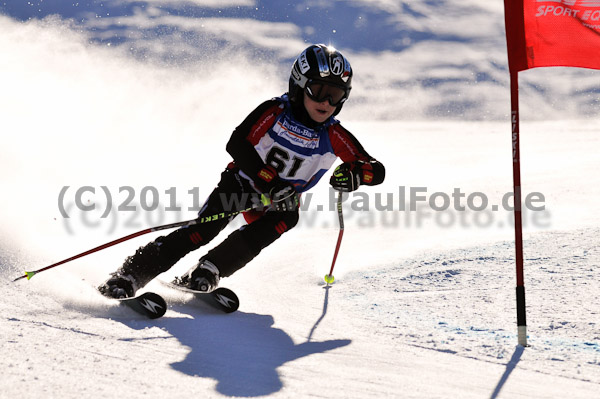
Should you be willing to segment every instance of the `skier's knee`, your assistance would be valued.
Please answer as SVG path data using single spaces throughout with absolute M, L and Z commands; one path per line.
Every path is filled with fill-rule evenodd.
M 295 211 L 296 212 L 285 212 L 285 214 L 279 221 L 275 226 L 276 232 L 280 235 L 285 232 L 290 230 L 296 226 L 299 220 L 299 212 Z

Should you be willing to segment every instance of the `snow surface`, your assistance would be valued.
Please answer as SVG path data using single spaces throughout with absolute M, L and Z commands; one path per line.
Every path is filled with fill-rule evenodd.
M 329 209 L 332 199 L 325 182 L 315 187 L 300 224 L 222 285 L 235 289 L 241 300 L 240 312 L 225 316 L 187 303 L 190 298 L 152 283 L 146 288 L 164 295 L 171 304 L 164 318 L 150 322 L 98 295 L 94 289 L 127 255 L 159 234 L 144 236 L 40 274 L 29 281 L 11 282 L 15 277 L 149 226 L 194 218 L 193 201 L 205 199 L 229 158 L 223 147 L 231 131 L 258 102 L 284 91 L 290 58 L 320 33 L 309 30 L 302 15 L 288 20 L 276 13 L 239 19 L 253 5 L 262 7 L 270 2 L 227 1 L 242 11 L 193 19 L 198 5 L 220 11 L 213 1 L 161 2 L 190 11 L 169 17 L 160 2 L 111 2 L 132 6 L 131 12 L 93 18 L 68 13 L 53 1 L 28 3 L 23 9 L 51 10 L 29 20 L 17 3 L 0 3 L 0 41 L 0 129 L 3 138 L 0 153 L 0 283 L 5 294 L 0 303 L 0 398 L 161 397 L 209 397 L 596 398 L 600 389 L 600 285 L 597 199 L 600 194 L 597 72 L 561 69 L 525 73 L 522 124 L 522 177 L 524 193 L 543 193 L 545 210 L 525 212 L 525 274 L 530 348 L 517 347 L 516 328 L 514 250 L 510 211 L 435 211 L 425 203 L 413 212 L 402 211 L 401 188 L 425 187 L 428 193 L 484 193 L 494 205 L 512 188 L 511 141 L 507 99 L 503 38 L 497 37 L 501 4 L 464 2 L 460 14 L 474 29 L 482 12 L 496 17 L 471 53 L 465 47 L 478 35 L 449 25 L 444 37 L 426 36 L 428 24 L 418 24 L 435 3 L 426 2 L 407 11 L 408 3 L 379 0 L 367 14 L 364 1 L 299 3 L 349 13 L 359 10 L 366 19 L 401 25 L 397 39 L 372 52 L 344 43 L 355 69 L 385 60 L 378 86 L 391 88 L 382 95 L 358 82 L 340 118 L 372 154 L 388 166 L 386 183 L 351 196 L 344 205 L 346 229 L 335 270 L 336 282 L 327 289 L 321 279 L 330 266 L 337 235 L 337 215 Z M 465 101 L 458 111 L 472 120 L 445 121 L 449 100 L 438 108 L 429 106 L 458 88 Z M 215 36 L 230 44 L 224 53 L 208 59 L 202 53 L 215 44 L 193 35 L 205 21 Z M 102 186 L 112 193 L 114 207 L 123 203 L 129 186 L 135 193 L 134 212 L 112 210 L 106 218 L 101 217 L 107 203 Z M 141 191 L 150 186 L 157 188 L 161 207 L 154 211 L 142 211 Z M 186 257 L 162 277 L 167 279 L 186 270 L 208 247 Z M 97 204 L 96 211 L 79 211 L 74 201 L 75 190 L 88 185 L 97 191 L 83 194 L 83 205 Z M 465 84 L 466 75 L 483 68 L 498 77 Z M 456 59 L 444 65 L 432 55 L 443 47 Z M 181 211 L 166 211 L 172 186 Z M 71 218 L 60 215 L 58 194 L 68 185 L 63 204 Z M 393 83 L 419 74 L 414 87 Z M 441 10 L 450 11 L 455 1 L 438 2 Z M 276 54 L 281 64 L 265 64 L 268 55 Z M 103 3 L 91 2 L 81 6 L 87 12 Z M 470 61 L 460 69 L 457 52 Z M 537 111 L 556 120 L 541 123 Z M 405 69 L 396 67 L 399 60 L 412 60 Z M 564 107 L 551 102 L 562 95 Z M 488 45 L 489 57 L 479 50 Z

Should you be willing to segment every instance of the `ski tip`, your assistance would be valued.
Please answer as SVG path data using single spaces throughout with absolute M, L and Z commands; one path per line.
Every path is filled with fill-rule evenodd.
M 218 305 L 217 305 L 220 309 L 226 313 L 232 313 L 238 310 L 239 306 L 239 299 L 235 293 L 231 289 L 220 287 L 209 293 L 213 298 Z
M 126 305 L 136 312 L 146 316 L 151 319 L 156 319 L 161 317 L 167 312 L 167 303 L 160 295 L 150 292 L 146 292 L 137 296 L 118 299 L 121 303 Z

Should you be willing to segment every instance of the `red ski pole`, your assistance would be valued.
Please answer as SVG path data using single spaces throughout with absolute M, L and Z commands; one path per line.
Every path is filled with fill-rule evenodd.
M 14 282 L 24 278 L 30 279 L 36 274 L 53 268 L 71 261 L 99 251 L 139 236 L 149 233 L 172 228 L 194 225 L 231 217 L 244 212 L 254 209 L 254 207 L 229 213 L 222 213 L 196 219 L 185 221 L 168 224 L 146 229 L 123 237 L 112 241 L 61 261 L 34 271 L 26 271 L 25 274 L 13 280 Z
M 344 226 L 342 208 L 342 197 L 343 193 L 340 191 L 338 196 L 337 207 L 338 216 L 340 229 L 339 232 L 336 246 L 329 274 L 326 274 L 324 278 L 325 281 L 328 285 L 333 283 L 335 279 L 332 273 L 334 268 L 340 247 L 344 231 Z

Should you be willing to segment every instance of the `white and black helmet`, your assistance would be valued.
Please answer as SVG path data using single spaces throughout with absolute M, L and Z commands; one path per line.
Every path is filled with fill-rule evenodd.
M 335 114 L 339 113 L 343 104 L 347 99 L 350 93 L 352 77 L 352 69 L 347 59 L 333 47 L 322 44 L 316 44 L 308 47 L 301 53 L 292 66 L 289 82 L 289 98 L 293 101 L 301 101 L 304 90 L 312 100 L 320 101 L 328 100 L 330 104 L 337 107 Z

